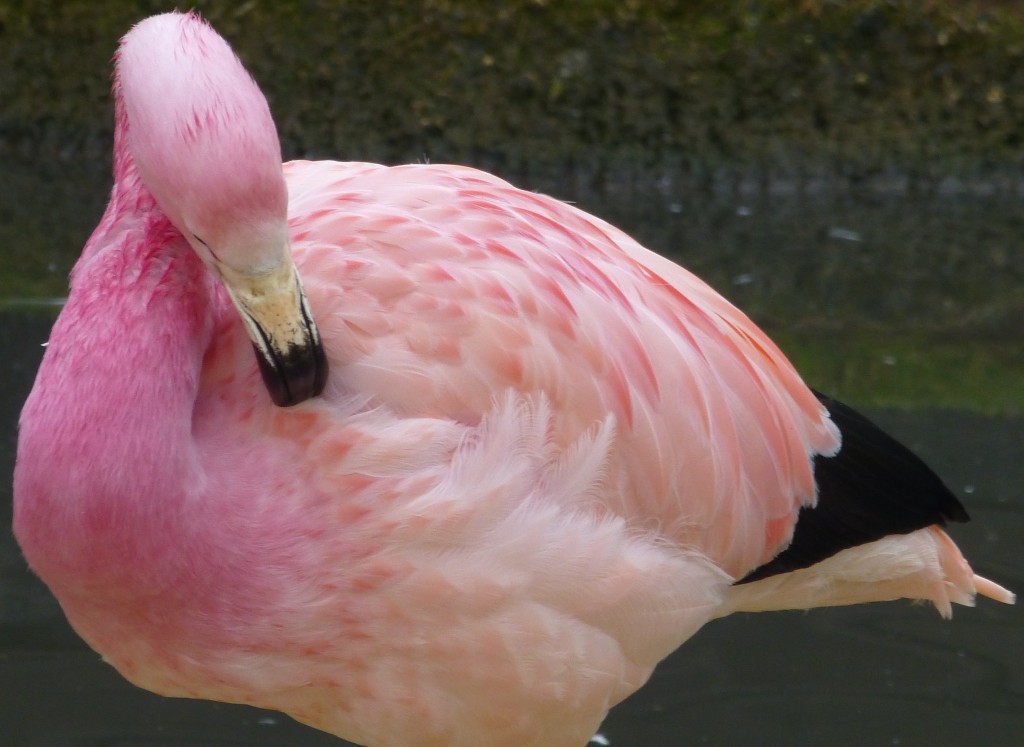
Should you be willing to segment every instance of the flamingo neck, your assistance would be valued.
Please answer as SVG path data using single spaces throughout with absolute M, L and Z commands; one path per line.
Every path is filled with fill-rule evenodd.
M 17 510 L 15 528 L 30 563 L 48 584 L 81 593 L 127 586 L 124 576 L 139 567 L 151 574 L 161 566 L 144 541 L 152 532 L 172 529 L 184 509 L 185 486 L 198 477 L 191 433 L 191 419 L 204 354 L 211 338 L 218 295 L 206 270 L 137 178 L 130 160 L 115 165 L 117 179 L 108 209 L 74 270 L 69 299 L 54 327 L 37 379 L 22 415 L 22 453 L 33 455 L 18 466 L 19 493 L 31 497 Z

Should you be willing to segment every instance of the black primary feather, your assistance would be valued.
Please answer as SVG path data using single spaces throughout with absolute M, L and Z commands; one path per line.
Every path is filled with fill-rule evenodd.
M 841 450 L 833 457 L 815 456 L 814 473 L 818 490 L 817 504 L 800 509 L 791 544 L 772 560 L 753 570 L 737 583 L 746 583 L 811 566 L 845 549 L 874 541 L 891 534 L 905 534 L 934 524 L 943 525 L 948 521 L 964 522 L 969 520 L 966 510 L 942 481 L 921 459 L 858 412 L 836 400 L 815 392 L 842 434 Z

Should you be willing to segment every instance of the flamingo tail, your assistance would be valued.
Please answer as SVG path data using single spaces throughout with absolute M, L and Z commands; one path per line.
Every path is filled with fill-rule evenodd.
M 906 598 L 932 601 L 943 616 L 951 616 L 953 602 L 972 606 L 977 593 L 1010 604 L 1015 596 L 1003 587 L 973 573 L 960 551 L 941 527 L 948 523 L 969 521 L 968 513 L 941 479 L 918 457 L 855 410 L 827 396 L 815 393 L 842 434 L 842 447 L 834 454 L 814 457 L 817 500 L 801 509 L 791 540 L 774 558 L 749 572 L 732 587 L 722 613 L 834 606 Z

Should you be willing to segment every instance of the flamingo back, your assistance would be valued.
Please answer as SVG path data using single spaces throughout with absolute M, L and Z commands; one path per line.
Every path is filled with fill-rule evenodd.
M 335 398 L 357 391 L 405 416 L 443 417 L 474 425 L 493 407 L 496 390 L 546 397 L 554 414 L 550 439 L 563 449 L 607 421 L 617 434 L 604 462 L 603 484 L 587 501 L 645 531 L 656 531 L 679 545 L 703 552 L 734 576 L 770 559 L 789 538 L 798 508 L 814 500 L 813 455 L 834 453 L 839 439 L 824 410 L 777 348 L 748 318 L 691 273 L 649 251 L 612 226 L 556 200 L 515 188 L 495 177 L 469 168 L 425 165 L 388 168 L 365 164 L 294 162 L 286 165 L 294 253 L 310 284 L 310 296 L 339 373 L 331 386 Z

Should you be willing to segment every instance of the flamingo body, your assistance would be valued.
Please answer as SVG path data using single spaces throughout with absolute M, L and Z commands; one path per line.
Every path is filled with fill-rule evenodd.
M 587 213 L 469 168 L 295 161 L 269 174 L 277 140 L 272 125 L 213 106 L 224 88 L 242 92 L 242 113 L 259 93 L 221 39 L 194 15 L 169 14 L 146 21 L 125 38 L 120 56 L 114 190 L 107 212 L 75 268 L 70 293 L 22 416 L 15 484 L 15 530 L 30 564 L 57 596 L 74 628 L 129 680 L 158 693 L 248 703 L 277 710 L 363 745 L 582 746 L 611 707 L 644 684 L 656 664 L 709 620 L 738 609 L 777 609 L 907 597 L 931 600 L 946 614 L 951 601 L 970 603 L 976 591 L 1009 602 L 1010 592 L 974 575 L 935 517 L 900 534 L 834 551 L 823 561 L 736 584 L 787 550 L 802 510 L 815 510 L 815 465 L 841 453 L 841 429 L 775 346 L 747 318 L 696 277 Z M 287 237 L 331 371 L 321 395 L 286 409 L 273 404 L 252 354 L 252 325 L 238 317 L 250 307 L 232 283 L 276 268 L 280 186 L 287 186 Z M 129 100 L 151 71 L 135 48 L 155 39 L 210 77 L 184 104 Z M 206 137 L 200 112 L 214 112 L 214 144 L 241 128 L 247 134 L 218 148 L 183 143 L 214 163 L 189 162 L 197 177 L 180 176 L 175 161 L 146 138 L 154 122 L 170 122 L 168 142 Z M 253 143 L 262 155 L 230 178 L 204 179 L 204 169 L 229 168 Z M 177 193 L 217 185 L 218 199 Z M 228 197 L 244 193 L 250 201 L 240 213 Z M 256 180 L 253 198 L 232 180 Z M 238 235 L 261 246 L 249 258 Z

